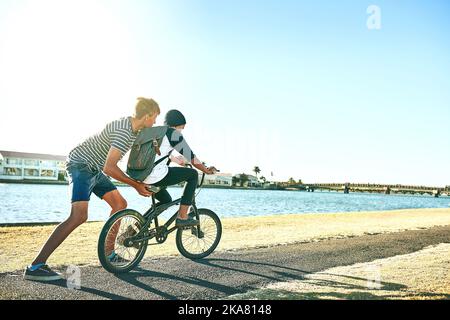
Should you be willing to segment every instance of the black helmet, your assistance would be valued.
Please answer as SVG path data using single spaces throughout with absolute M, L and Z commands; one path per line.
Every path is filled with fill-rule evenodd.
M 172 127 L 176 127 L 177 126 L 186 124 L 186 120 L 184 116 L 180 111 L 176 110 L 171 110 L 167 112 L 165 116 L 165 122 L 164 120 L 165 125 Z

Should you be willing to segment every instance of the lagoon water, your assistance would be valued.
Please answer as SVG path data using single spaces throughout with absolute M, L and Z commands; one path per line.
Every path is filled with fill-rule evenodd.
M 202 189 L 197 198 L 197 204 L 199 208 L 208 208 L 218 213 L 220 217 L 234 217 L 281 214 L 301 213 L 372 211 L 415 208 L 450 208 L 450 197 L 435 198 L 431 196 L 391 195 L 363 193 L 354 193 L 346 194 L 334 192 L 317 192 L 312 193 L 292 191 L 251 190 L 209 189 Z M 69 187 L 61 185 L 0 184 L 0 223 L 45 222 L 61 222 L 70 214 L 70 202 Z M 151 199 L 140 197 L 132 187 L 119 187 L 120 192 L 127 199 L 129 208 L 144 212 L 150 205 Z M 93 195 L 90 202 L 89 217 L 90 221 L 106 220 L 109 215 L 109 207 L 105 202 L 100 200 Z M 174 199 L 181 195 L 182 188 L 174 187 L 168 189 Z M 168 211 L 168 216 L 175 211 Z

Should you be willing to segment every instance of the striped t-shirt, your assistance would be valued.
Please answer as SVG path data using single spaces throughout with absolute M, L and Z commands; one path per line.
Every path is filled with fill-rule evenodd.
M 105 128 L 100 132 L 90 137 L 73 149 L 69 154 L 67 160 L 68 163 L 77 163 L 88 164 L 90 168 L 101 171 L 105 164 L 110 148 L 113 147 L 121 152 L 122 157 L 130 150 L 138 134 L 132 132 L 131 117 L 126 118 L 122 118 L 107 124 Z

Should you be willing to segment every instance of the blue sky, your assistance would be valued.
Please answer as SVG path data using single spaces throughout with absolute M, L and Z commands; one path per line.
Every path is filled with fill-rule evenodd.
M 201 159 L 231 173 L 250 172 L 255 165 L 260 166 L 265 177 L 281 180 L 293 177 L 308 182 L 355 182 L 450 185 L 450 150 L 448 146 L 450 111 L 450 64 L 449 60 L 450 3 L 446 1 L 213 1 L 53 1 L 7 1 L 0 2 L 0 105 L 2 112 L 0 131 L 0 149 L 65 154 L 81 140 L 115 118 L 130 114 L 135 96 L 152 96 L 159 102 L 164 112 L 172 108 L 179 108 L 189 120 L 184 136 Z M 371 4 L 381 9 L 381 30 L 368 30 L 366 23 L 369 16 L 366 11 Z

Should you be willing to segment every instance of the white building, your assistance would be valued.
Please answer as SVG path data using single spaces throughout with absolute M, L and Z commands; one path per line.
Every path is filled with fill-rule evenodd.
M 0 150 L 0 180 L 38 180 L 55 181 L 64 176 L 65 172 L 65 163 L 66 157 L 62 156 L 42 154 L 24 153 L 20 152 L 4 151 Z
M 263 188 L 268 189 L 278 188 L 277 187 L 278 183 L 277 182 L 269 181 L 265 181 L 267 182 L 263 183 Z
M 217 173 L 213 175 L 205 175 L 204 184 L 206 186 L 213 186 L 211 185 L 220 186 L 226 186 L 231 187 L 232 185 L 232 174 L 224 173 Z M 201 175 L 200 173 L 199 179 L 201 179 Z
M 261 187 L 262 185 L 262 183 L 260 181 L 257 177 L 252 175 L 248 175 L 248 187 Z
M 262 185 L 262 184 L 256 176 L 250 175 L 246 175 L 248 180 L 243 183 L 243 187 L 261 187 Z M 241 174 L 238 174 L 234 176 L 239 180 L 241 179 Z M 239 181 L 238 186 L 240 186 L 240 182 Z

